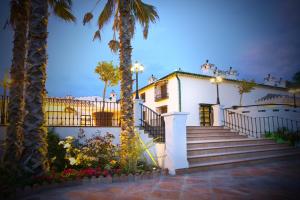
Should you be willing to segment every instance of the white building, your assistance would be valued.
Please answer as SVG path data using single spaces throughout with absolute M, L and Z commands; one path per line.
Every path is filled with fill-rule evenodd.
M 147 85 L 139 90 L 140 97 L 144 100 L 144 104 L 154 110 L 160 113 L 175 112 L 187 112 L 189 113 L 187 121 L 187 126 L 208 126 L 212 125 L 213 116 L 212 107 L 217 101 L 217 91 L 216 84 L 212 84 L 210 80 L 213 76 L 185 72 L 180 70 L 171 73 Z M 239 105 L 240 96 L 237 88 L 239 81 L 234 79 L 224 78 L 222 83 L 219 84 L 219 93 L 220 105 L 226 108 Z M 243 94 L 243 105 L 255 105 L 259 99 L 261 99 L 269 94 L 274 94 L 287 96 L 290 95 L 286 88 L 273 85 L 257 84 L 254 90 L 249 93 Z

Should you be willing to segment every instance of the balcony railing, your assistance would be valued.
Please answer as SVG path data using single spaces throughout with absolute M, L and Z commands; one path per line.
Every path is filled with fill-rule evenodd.
M 120 126 L 120 104 L 115 102 L 104 101 L 98 101 L 82 100 L 63 98 L 46 98 L 45 103 L 45 116 L 46 126 L 65 126 L 74 127 L 78 126 L 97 127 L 116 127 Z M 1 121 L 0 125 L 6 125 L 9 123 L 8 118 L 8 106 L 9 98 L 7 97 L 1 96 L 0 113 L 0 117 Z
M 162 100 L 170 98 L 169 97 L 168 93 L 159 93 L 161 94 L 156 94 L 155 96 L 155 100 L 156 102 Z

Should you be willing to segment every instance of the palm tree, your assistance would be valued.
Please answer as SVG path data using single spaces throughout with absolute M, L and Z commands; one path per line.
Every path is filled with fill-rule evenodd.
M 22 168 L 29 173 L 37 175 L 45 173 L 48 169 L 47 150 L 47 131 L 45 124 L 43 104 L 46 92 L 45 85 L 46 77 L 47 55 L 46 46 L 47 48 L 47 39 L 48 31 L 47 33 L 48 15 L 48 5 L 53 9 L 54 14 L 66 21 L 75 21 L 75 17 L 71 13 L 72 0 L 48 0 L 48 2 L 44 0 L 31 0 L 29 22 L 29 40 L 27 61 L 26 70 L 26 82 L 25 109 L 26 111 L 24 119 L 24 150 L 22 156 Z
M 10 9 L 10 24 L 13 28 L 14 34 L 13 49 L 13 53 L 12 64 L 10 70 L 10 76 L 11 80 L 10 85 L 10 100 L 8 104 L 8 117 L 9 125 L 8 125 L 5 143 L 6 147 L 5 150 L 4 159 L 7 163 L 12 164 L 17 163 L 20 159 L 23 148 L 23 130 L 22 126 L 24 109 L 24 82 L 26 49 L 27 40 L 29 8 L 29 0 L 11 0 Z
M 249 81 L 243 80 L 241 80 L 238 84 L 237 89 L 238 87 L 238 91 L 240 95 L 240 101 L 239 105 L 242 106 L 242 100 L 243 94 L 248 93 L 249 93 L 253 90 L 255 89 L 256 84 L 254 80 Z
M 134 136 L 133 108 L 132 91 L 132 75 L 130 68 L 132 64 L 131 59 L 132 48 L 131 45 L 131 40 L 134 34 L 135 26 L 136 21 L 140 23 L 143 28 L 143 33 L 145 40 L 147 37 L 150 22 L 155 23 L 158 18 L 158 15 L 154 6 L 145 3 L 140 0 L 107 0 L 107 1 L 103 9 L 98 18 L 98 29 L 94 35 L 94 39 L 101 39 L 101 35 L 100 32 L 105 24 L 113 17 L 114 18 L 113 27 L 114 34 L 113 39 L 109 43 L 110 48 L 115 52 L 119 49 L 120 65 L 121 87 L 121 133 L 120 137 L 121 141 L 121 161 L 122 165 L 135 168 L 131 162 L 130 155 L 133 148 L 131 144 Z M 93 11 L 96 6 L 91 11 L 85 14 L 83 21 L 84 24 L 90 21 L 93 17 Z M 120 34 L 118 42 L 115 37 L 116 33 Z M 97 5 L 99 1 L 95 4 Z
M 103 99 L 102 112 L 104 112 L 105 106 L 105 102 L 106 90 L 108 86 L 114 86 L 118 84 L 119 80 L 119 75 L 118 71 L 119 71 L 118 67 L 113 67 L 115 66 L 111 63 L 113 62 L 107 62 L 103 61 L 105 62 L 99 62 L 95 69 L 95 74 L 96 72 L 99 76 L 99 79 L 103 81 L 104 83 L 103 95 Z

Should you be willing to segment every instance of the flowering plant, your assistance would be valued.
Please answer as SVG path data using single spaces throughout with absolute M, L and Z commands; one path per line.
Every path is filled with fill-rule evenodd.
M 65 158 L 68 162 L 69 166 L 75 166 L 78 168 L 85 168 L 96 167 L 100 166 L 103 169 L 109 170 L 113 168 L 118 166 L 118 163 L 116 153 L 118 151 L 118 147 L 112 143 L 114 136 L 107 132 L 105 136 L 97 135 L 92 136 L 90 139 L 85 140 L 85 144 L 76 145 L 76 141 L 74 137 L 68 136 L 63 140 L 58 143 L 65 149 Z

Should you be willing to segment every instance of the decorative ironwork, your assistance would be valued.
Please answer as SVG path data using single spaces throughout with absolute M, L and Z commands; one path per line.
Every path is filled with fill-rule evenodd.
M 68 98 L 47 98 L 45 101 L 45 114 L 46 126 L 66 126 L 101 127 L 116 127 L 120 126 L 120 104 L 115 102 L 106 101 L 104 102 L 102 101 L 80 100 Z M 8 125 L 8 108 L 9 97 L 1 96 L 0 117 L 1 121 L 0 125 Z M 102 108 L 104 103 L 104 109 Z

